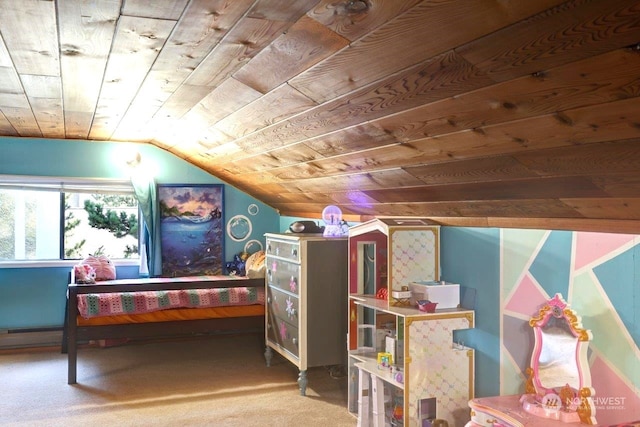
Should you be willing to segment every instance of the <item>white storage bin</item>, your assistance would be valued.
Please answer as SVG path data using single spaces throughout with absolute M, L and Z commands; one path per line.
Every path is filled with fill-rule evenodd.
M 412 294 L 412 303 L 415 304 L 419 300 L 427 300 L 438 303 L 436 309 L 457 308 L 460 304 L 460 285 L 447 282 L 445 284 L 435 281 L 419 281 L 410 284 L 410 290 Z

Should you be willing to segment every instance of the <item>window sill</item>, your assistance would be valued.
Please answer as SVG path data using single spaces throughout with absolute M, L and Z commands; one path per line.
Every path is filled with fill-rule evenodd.
M 5 268 L 39 268 L 62 267 L 66 267 L 70 268 L 75 265 L 79 264 L 82 260 L 23 260 L 21 261 L 0 261 L 0 269 Z M 134 259 L 112 259 L 112 261 L 116 267 L 125 266 L 139 266 L 139 258 Z

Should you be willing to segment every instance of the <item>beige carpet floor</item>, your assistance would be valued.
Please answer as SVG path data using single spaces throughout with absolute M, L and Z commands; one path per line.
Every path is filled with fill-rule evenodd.
M 78 366 L 78 385 L 67 385 L 67 358 L 57 348 L 33 350 L 5 351 L 0 353 L 0 426 L 289 426 L 356 426 L 356 419 L 346 410 L 347 386 L 346 376 L 334 368 L 320 367 L 309 369 L 307 396 L 300 396 L 297 385 L 297 367 L 276 354 L 270 368 L 265 366 L 261 336 L 253 334 L 218 336 L 176 341 L 138 342 L 110 348 L 87 347 L 79 349 Z

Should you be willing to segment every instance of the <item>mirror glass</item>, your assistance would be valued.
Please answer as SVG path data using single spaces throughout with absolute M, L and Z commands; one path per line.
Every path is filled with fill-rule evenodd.
M 376 244 L 368 242 L 358 242 L 358 274 L 359 292 L 365 295 L 374 296 L 376 293 L 376 261 L 375 257 L 376 251 Z M 375 349 L 375 326 L 373 326 L 369 331 L 361 331 L 364 335 L 359 338 L 359 347 L 363 347 Z M 375 325 L 375 315 L 374 310 L 361 308 L 359 317 L 363 320 L 363 324 L 368 325 Z
M 363 294 L 374 295 L 376 292 L 375 259 L 376 244 L 372 243 L 365 243 L 361 245 L 362 249 L 362 263 L 361 267 L 363 274 Z
M 559 318 L 551 317 L 545 326 L 543 326 L 540 331 L 542 342 L 540 354 L 538 360 L 538 379 L 543 388 L 549 389 L 553 389 L 567 385 L 576 390 L 580 389 L 580 380 L 576 357 L 576 351 L 578 344 L 578 338 L 573 335 L 567 322 L 564 317 Z

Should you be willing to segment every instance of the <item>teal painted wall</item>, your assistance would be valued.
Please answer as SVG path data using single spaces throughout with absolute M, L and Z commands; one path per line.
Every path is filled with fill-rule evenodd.
M 500 278 L 499 274 L 500 256 L 500 236 L 499 229 L 442 227 L 441 232 L 441 264 L 442 280 L 461 284 L 461 299 L 465 299 L 465 293 L 471 289 L 475 290 L 475 329 L 459 331 L 453 336 L 455 340 L 475 349 L 476 396 L 488 396 L 500 394 L 499 383 L 495 380 L 499 378 L 500 346 Z
M 548 299 L 558 292 L 581 317 L 583 326 L 593 332 L 593 338 L 589 346 L 589 364 L 597 399 L 616 399 L 624 404 L 615 407 L 599 404 L 596 415 L 599 422 L 607 425 L 640 418 L 640 359 L 637 346 L 640 341 L 639 312 L 640 236 L 617 234 L 538 230 L 456 228 L 442 227 L 441 232 L 441 268 L 443 279 L 461 284 L 463 300 L 465 290 L 475 289 L 476 325 L 474 329 L 457 332 L 453 338 L 475 349 L 476 397 L 523 393 L 534 338 L 527 321 Z
M 0 138 L 0 175 L 53 176 L 83 178 L 129 179 L 129 171 L 125 161 L 135 150 L 141 154 L 142 165 L 152 172 L 158 184 L 227 184 L 210 174 L 167 152 L 149 144 L 135 144 L 23 138 Z M 58 327 L 62 325 L 66 290 L 70 267 L 4 268 L 0 267 L 0 329 Z M 236 215 L 243 215 L 250 219 L 252 226 L 252 233 L 240 243 L 225 235 L 225 260 L 231 261 L 234 254 L 241 252 L 249 241 L 257 241 L 264 247 L 264 232 L 279 232 L 279 216 L 277 211 L 229 185 L 225 185 L 225 220 L 228 221 Z M 138 268 L 127 266 L 119 266 L 117 272 L 118 278 L 136 277 Z M 258 211 L 255 215 L 248 212 L 249 205 L 255 205 Z
M 58 328 L 62 326 L 64 321 L 65 298 L 70 271 L 70 267 L 40 267 L 38 268 L 0 268 L 0 330 L 6 329 L 53 328 Z M 131 278 L 138 277 L 138 266 L 119 266 L 116 273 L 118 278 Z
M 312 221 L 316 223 L 316 224 L 321 227 L 325 225 L 321 218 L 321 212 L 319 212 L 317 218 L 307 218 L 299 217 L 281 216 L 279 223 L 280 228 L 280 232 L 287 232 L 290 226 L 293 222 L 300 221 Z M 350 227 L 356 223 L 349 223 Z

